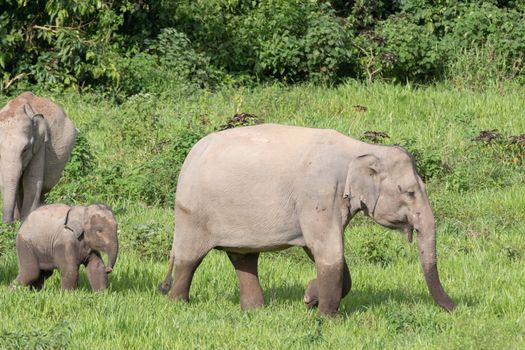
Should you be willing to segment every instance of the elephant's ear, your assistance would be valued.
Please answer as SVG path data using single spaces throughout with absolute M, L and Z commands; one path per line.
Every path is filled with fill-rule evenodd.
M 71 230 L 79 240 L 83 238 L 85 223 L 85 219 L 87 207 L 83 206 L 75 206 L 70 208 L 66 216 L 64 224 L 65 228 Z
M 368 216 L 373 216 L 380 192 L 380 176 L 381 163 L 378 157 L 370 154 L 366 154 L 358 157 L 351 162 L 348 167 L 347 175 L 344 192 L 344 198 L 350 198 L 350 207 L 357 210 L 362 209 Z
M 29 103 L 26 103 L 23 108 L 26 115 L 32 120 L 33 124 L 33 126 L 36 130 L 38 135 L 42 135 L 40 136 L 43 137 L 44 142 L 48 142 L 48 134 L 46 122 L 43 115 L 44 114 L 38 113 L 33 109 Z M 34 148 L 38 149 L 37 147 Z

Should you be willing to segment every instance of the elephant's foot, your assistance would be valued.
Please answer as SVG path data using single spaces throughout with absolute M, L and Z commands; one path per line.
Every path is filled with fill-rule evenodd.
M 240 300 L 241 309 L 244 310 L 249 310 L 259 308 L 263 306 L 264 306 L 264 301 L 262 293 L 259 293 L 255 292 L 251 295 L 241 295 Z
M 309 310 L 317 307 L 319 303 L 319 298 L 317 285 L 317 281 L 318 280 L 314 279 L 309 282 L 307 287 L 305 291 L 303 300 Z
M 159 292 L 164 295 L 167 295 L 171 287 L 171 285 L 170 285 L 165 282 L 161 282 L 160 284 L 159 282 L 158 288 Z
M 178 263 L 180 264 L 175 263 L 175 267 L 176 271 L 172 289 L 169 293 L 169 297 L 174 300 L 178 300 L 186 302 L 190 301 L 189 300 L 189 295 L 192 279 L 195 271 L 201 261 L 201 259 L 197 260 L 191 261 L 184 264 Z

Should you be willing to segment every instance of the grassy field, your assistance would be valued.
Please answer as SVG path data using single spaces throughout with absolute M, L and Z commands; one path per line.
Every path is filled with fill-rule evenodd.
M 59 289 L 59 277 L 56 272 L 41 292 L 8 289 L 17 272 L 14 242 L 16 227 L 0 226 L 0 348 L 143 349 L 203 348 L 356 349 L 523 349 L 525 345 L 525 147 L 510 142 L 507 136 L 525 133 L 525 88 L 495 88 L 485 92 L 456 91 L 443 86 L 419 88 L 398 86 L 349 84 L 333 88 L 305 86 L 286 88 L 277 86 L 243 90 L 136 96 L 119 105 L 92 95 L 63 94 L 54 96 L 75 122 L 86 141 L 78 151 L 92 163 L 82 179 L 73 176 L 83 172 L 71 166 L 50 197 L 50 201 L 79 202 L 105 201 L 112 205 L 119 222 L 121 252 L 107 292 L 93 294 L 83 273 L 79 290 L 67 294 Z M 266 307 L 245 313 L 239 309 L 236 275 L 224 252 L 210 252 L 195 275 L 190 304 L 174 303 L 155 290 L 165 274 L 173 230 L 172 189 L 164 187 L 175 174 L 182 154 L 166 145 L 189 148 L 196 135 L 211 132 L 237 112 L 250 112 L 269 122 L 335 129 L 360 139 L 367 130 L 384 131 L 391 137 L 383 142 L 403 145 L 415 154 L 421 171 L 424 175 L 438 225 L 438 264 L 443 285 L 459 307 L 449 315 L 435 305 L 426 289 L 415 244 L 409 245 L 402 234 L 384 229 L 359 214 L 345 233 L 345 253 L 353 278 L 353 289 L 342 303 L 339 317 L 327 320 L 304 308 L 302 300 L 305 285 L 315 274 L 313 266 L 299 248 L 262 255 L 259 266 Z M 497 129 L 502 138 L 489 143 L 472 141 L 480 131 Z M 9 98 L 0 95 L 1 105 Z

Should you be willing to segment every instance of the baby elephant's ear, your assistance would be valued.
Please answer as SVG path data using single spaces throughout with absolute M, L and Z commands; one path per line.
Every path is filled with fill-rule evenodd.
M 64 225 L 65 227 L 73 232 L 78 239 L 81 239 L 84 232 L 85 223 L 86 207 L 84 206 L 73 206 L 67 213 Z

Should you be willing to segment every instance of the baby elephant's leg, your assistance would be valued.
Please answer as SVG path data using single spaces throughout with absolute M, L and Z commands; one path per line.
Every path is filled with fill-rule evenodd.
M 13 287 L 17 282 L 25 286 L 33 286 L 37 285 L 41 278 L 41 272 L 39 264 L 33 252 L 30 244 L 21 238 L 17 237 L 16 244 L 18 259 L 19 271 L 17 277 L 13 283 Z
M 85 265 L 88 278 L 89 282 L 91 286 L 94 291 L 101 291 L 107 288 L 108 284 L 108 275 L 106 271 L 106 268 L 101 257 L 99 253 L 92 253 L 88 259 Z
M 50 277 L 53 273 L 53 271 L 48 271 L 42 270 L 41 269 L 39 279 L 29 285 L 36 290 L 41 290 L 43 286 L 46 279 Z

